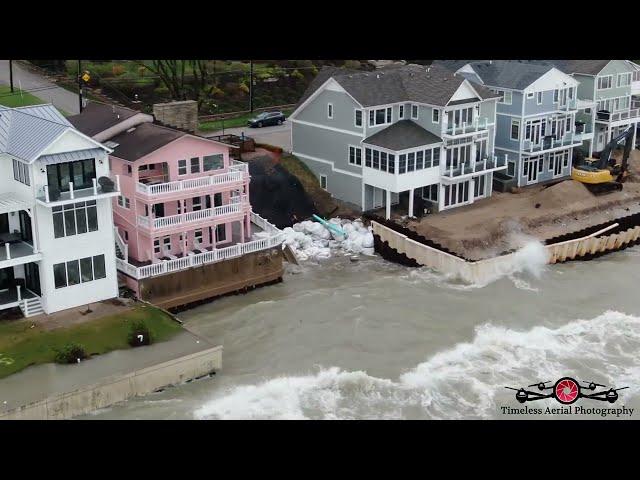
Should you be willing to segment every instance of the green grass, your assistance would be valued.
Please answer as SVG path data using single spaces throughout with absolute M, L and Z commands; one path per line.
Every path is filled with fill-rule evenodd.
M 220 120 L 201 122 L 199 126 L 199 130 L 205 132 L 222 130 L 224 124 L 225 129 L 229 128 L 242 127 L 247 125 L 247 121 L 260 113 L 258 111 L 253 113 L 248 113 L 237 117 L 224 119 L 224 121 Z M 282 112 L 288 117 L 293 110 L 294 109 L 283 109 Z
M 32 322 L 27 319 L 15 320 L 5 320 L 0 322 L 0 378 L 8 376 L 32 365 L 54 362 L 56 350 L 69 343 L 78 343 L 83 345 L 88 354 L 93 355 L 106 353 L 113 350 L 131 348 L 126 341 L 130 326 L 135 320 L 143 320 L 149 329 L 154 343 L 166 340 L 182 330 L 182 326 L 160 310 L 146 305 L 140 305 L 125 313 L 108 316 L 66 328 L 60 328 L 47 331 L 41 325 L 31 328 Z
M 14 93 L 12 94 L 9 86 L 0 85 L 0 105 L 11 107 L 19 107 L 39 104 L 48 103 L 27 92 L 22 92 L 18 89 L 14 87 Z

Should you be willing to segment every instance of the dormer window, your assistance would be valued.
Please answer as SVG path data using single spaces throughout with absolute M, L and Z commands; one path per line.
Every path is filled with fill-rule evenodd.
M 385 107 L 387 108 L 375 109 L 369 111 L 369 127 L 380 125 L 389 124 L 392 122 L 392 107 Z
M 433 109 L 432 112 L 432 122 L 435 123 L 439 123 L 439 116 L 440 110 L 438 109 Z
M 418 119 L 419 111 L 418 105 L 412 104 L 411 107 L 411 118 L 414 119 Z
M 399 105 L 399 116 L 398 114 L 399 119 L 404 119 L 404 105 Z

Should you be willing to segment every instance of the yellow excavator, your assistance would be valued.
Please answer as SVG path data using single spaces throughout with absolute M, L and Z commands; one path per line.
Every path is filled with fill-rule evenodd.
M 572 168 L 572 178 L 582 183 L 595 195 L 599 195 L 616 191 L 622 190 L 624 180 L 628 175 L 628 160 L 632 148 L 633 138 L 633 129 L 636 125 L 631 125 L 629 128 L 608 143 L 597 158 L 587 158 L 581 163 Z M 612 151 L 624 140 L 624 147 L 623 156 L 621 162 L 617 163 L 615 159 L 611 157 Z

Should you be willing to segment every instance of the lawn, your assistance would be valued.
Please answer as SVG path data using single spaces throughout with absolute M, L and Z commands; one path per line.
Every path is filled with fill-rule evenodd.
M 129 327 L 133 321 L 142 320 L 149 328 L 154 342 L 165 341 L 183 329 L 181 325 L 159 309 L 145 305 L 140 305 L 125 313 L 108 316 L 66 328 L 60 328 L 46 331 L 41 325 L 31 328 L 32 322 L 28 319 L 0 321 L 0 378 L 8 376 L 32 365 L 54 362 L 56 350 L 69 343 L 80 343 L 90 355 L 102 354 L 114 350 L 131 348 L 127 342 Z
M 40 104 L 46 103 L 39 98 L 27 92 L 22 92 L 18 89 L 14 87 L 14 93 L 11 93 L 10 86 L 0 85 L 0 105 L 11 107 L 17 107 Z
M 248 120 L 255 117 L 260 112 L 256 112 L 252 113 L 248 113 L 237 117 L 229 118 L 222 120 L 217 120 L 201 122 L 199 126 L 199 130 L 205 132 L 222 130 L 224 124 L 224 129 L 230 128 L 246 126 Z M 287 118 L 294 109 L 284 109 L 282 111 Z

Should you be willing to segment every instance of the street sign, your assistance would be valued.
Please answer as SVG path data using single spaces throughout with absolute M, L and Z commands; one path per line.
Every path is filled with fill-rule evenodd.
M 88 71 L 85 71 L 82 76 L 82 80 L 86 83 L 89 82 L 90 78 L 91 78 Z

